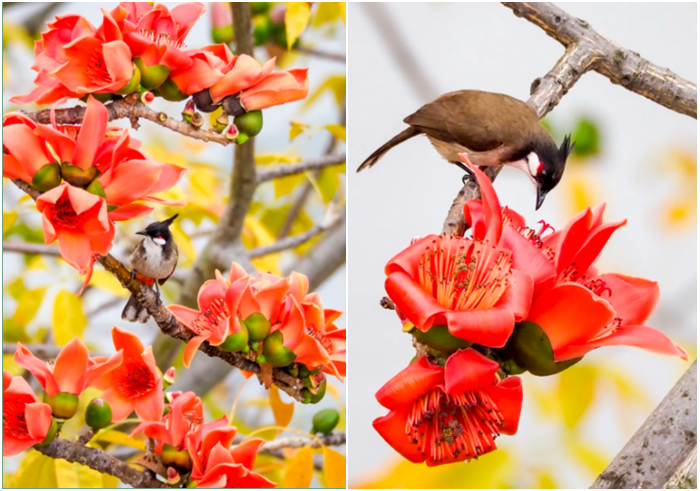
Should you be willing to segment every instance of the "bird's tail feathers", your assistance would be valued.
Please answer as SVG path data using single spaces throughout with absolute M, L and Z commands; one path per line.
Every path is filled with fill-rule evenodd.
M 374 165 L 393 147 L 421 133 L 420 130 L 413 127 L 409 127 L 394 137 L 379 148 L 374 152 L 358 167 L 357 172 L 359 172 L 366 168 L 372 167 Z
M 139 302 L 133 294 L 128 301 L 123 310 L 122 315 L 122 319 L 131 322 L 135 322 L 146 323 L 150 316 L 145 308 Z

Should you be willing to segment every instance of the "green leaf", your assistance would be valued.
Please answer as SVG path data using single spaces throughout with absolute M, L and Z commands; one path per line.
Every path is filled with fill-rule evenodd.
M 81 337 L 84 329 L 87 324 L 87 319 L 82 310 L 82 306 L 80 298 L 66 290 L 61 290 L 56 297 L 53 312 L 53 328 L 55 343 L 60 346 L 64 346 L 76 336 Z
M 573 152 L 574 155 L 581 158 L 591 157 L 600 153 L 600 133 L 595 122 L 587 118 L 583 117 L 579 121 L 576 129 L 573 134 L 572 141 L 576 142 Z
M 287 47 L 289 51 L 291 48 L 304 31 L 308 24 L 310 19 L 310 8 L 308 2 L 287 2 L 286 4 L 287 8 L 285 14 L 285 23 L 287 38 Z

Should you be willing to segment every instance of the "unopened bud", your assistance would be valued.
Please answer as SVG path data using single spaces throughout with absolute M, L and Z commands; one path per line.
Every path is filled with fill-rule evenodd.
M 142 93 L 140 97 L 140 101 L 144 104 L 150 104 L 155 99 L 155 95 L 150 91 L 146 91 Z
M 222 133 L 227 127 L 229 122 L 229 118 L 227 113 L 224 111 L 216 119 L 213 127 L 218 133 Z
M 326 435 L 332 432 L 340 421 L 340 415 L 336 409 L 324 409 L 315 414 L 312 421 L 313 425 L 312 429 L 310 433 L 315 434 L 320 433 Z
M 112 410 L 108 403 L 103 398 L 96 398 L 91 401 L 86 409 L 85 416 L 86 424 L 96 431 L 97 431 L 110 425 L 112 420 Z
M 195 112 L 191 117 L 191 119 L 190 124 L 194 127 L 198 129 L 202 127 L 204 120 L 203 116 L 199 112 Z
M 34 175 L 32 179 L 32 186 L 37 190 L 43 193 L 58 186 L 62 182 L 61 171 L 61 166 L 57 163 L 49 163 L 41 167 Z
M 48 403 L 52 410 L 52 413 L 54 417 L 62 419 L 70 419 L 75 415 L 78 409 L 79 399 L 77 395 L 75 394 L 65 392 L 61 392 L 50 398 L 49 396 Z
M 224 134 L 228 141 L 235 141 L 238 139 L 239 135 L 239 131 L 236 125 L 235 124 L 231 124 L 226 130 Z

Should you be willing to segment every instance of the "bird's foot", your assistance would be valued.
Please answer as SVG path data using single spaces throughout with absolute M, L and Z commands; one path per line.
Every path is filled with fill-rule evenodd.
M 137 273 L 135 269 L 132 269 L 130 275 L 131 281 L 137 279 Z
M 471 182 L 476 182 L 476 177 L 473 171 L 467 168 L 465 173 L 462 178 L 462 181 L 464 185 L 466 185 Z

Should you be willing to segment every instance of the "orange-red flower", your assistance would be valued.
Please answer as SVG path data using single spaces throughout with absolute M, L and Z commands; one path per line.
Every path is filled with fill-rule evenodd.
M 432 364 L 427 357 L 419 358 L 384 385 L 376 394 L 377 400 L 390 411 L 387 415 L 374 421 L 373 426 L 386 441 L 405 458 L 414 463 L 425 463 L 430 466 L 470 460 L 496 449 L 495 438 L 501 434 L 513 435 L 517 432 L 522 402 L 522 387 L 519 377 L 510 377 L 499 381 L 496 373 L 500 365 L 469 348 L 455 352 L 449 357 L 444 367 Z
M 531 299 L 533 284 L 531 276 L 512 267 L 511 250 L 499 246 L 502 230 L 499 201 L 488 177 L 465 158 L 465 162 L 475 172 L 484 197 L 484 225 L 475 229 L 473 238 L 430 235 L 415 242 L 388 262 L 385 269 L 387 276 L 385 287 L 389 297 L 394 301 L 398 314 L 424 333 L 434 325 L 447 325 L 453 335 L 472 342 L 493 347 L 504 346 L 516 323 L 526 316 Z
M 309 88 L 308 69 L 293 69 L 286 72 L 276 72 L 271 74 L 260 82 L 250 88 L 243 91 L 240 96 L 240 100 L 243 107 L 248 111 L 259 110 L 286 103 L 304 99 L 308 94 Z
M 151 345 L 145 349 L 138 337 L 115 326 L 112 331 L 113 342 L 116 350 L 123 350 L 123 362 L 119 367 L 105 374 L 97 380 L 94 386 L 105 391 L 102 396 L 110 405 L 113 415 L 112 422 L 123 421 L 133 410 L 141 420 L 158 422 L 162 418 L 164 409 L 162 377 L 156 365 Z
M 47 404 L 40 402 L 27 382 L 21 377 L 13 377 L 8 371 L 3 371 L 3 456 L 13 456 L 45 440 L 52 424 L 51 407 Z
M 119 351 L 110 357 L 100 362 L 91 359 L 87 348 L 77 336 L 63 348 L 54 361 L 46 362 L 35 357 L 29 349 L 18 343 L 14 358 L 15 363 L 25 368 L 35 376 L 49 396 L 52 397 L 59 393 L 67 393 L 74 394 L 79 396 L 86 388 L 91 387 L 98 378 L 122 364 L 123 352 Z
M 202 400 L 193 392 L 186 392 L 176 396 L 169 405 L 170 412 L 163 417 L 162 421 L 155 422 L 151 421 L 142 422 L 132 433 L 132 437 L 142 432 L 149 438 L 155 439 L 157 443 L 155 450 L 160 454 L 163 444 L 170 444 L 178 450 L 185 448 L 186 437 L 191 434 L 202 435 L 204 419 Z

